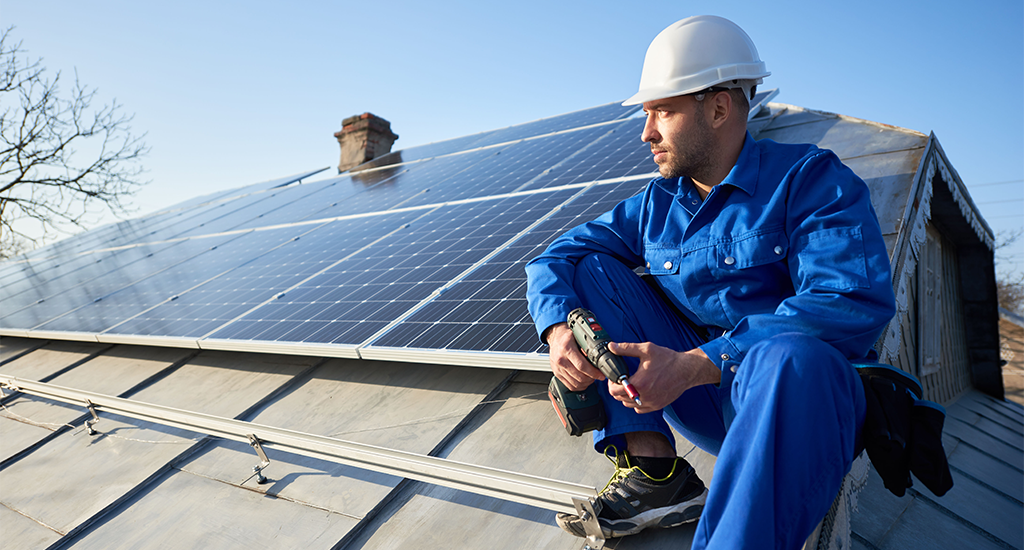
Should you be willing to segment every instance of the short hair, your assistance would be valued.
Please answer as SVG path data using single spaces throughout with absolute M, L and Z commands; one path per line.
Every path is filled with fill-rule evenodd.
M 737 112 L 742 115 L 743 121 L 748 119 L 750 108 L 750 104 L 743 88 L 731 88 L 728 91 L 732 97 L 733 101 L 736 105 Z M 751 96 L 756 95 L 756 86 L 751 87 Z

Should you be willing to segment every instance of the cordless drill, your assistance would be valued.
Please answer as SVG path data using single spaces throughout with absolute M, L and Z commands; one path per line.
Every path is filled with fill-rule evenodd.
M 637 392 L 628 379 L 628 370 L 622 358 L 608 351 L 609 336 L 600 325 L 592 312 L 583 308 L 578 308 L 569 313 L 567 322 L 581 350 L 592 364 L 596 367 L 611 381 L 622 384 L 627 393 L 638 405 L 642 405 Z M 579 392 L 571 392 L 557 377 L 552 377 L 548 390 L 549 397 L 562 424 L 570 435 L 577 436 L 588 431 L 604 428 L 606 421 L 603 405 L 594 383 Z

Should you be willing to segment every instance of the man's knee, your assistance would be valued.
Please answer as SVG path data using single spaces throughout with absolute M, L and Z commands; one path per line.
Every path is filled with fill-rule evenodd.
M 577 262 L 573 283 L 573 287 L 577 295 L 587 308 L 599 314 L 603 303 L 616 303 L 620 307 L 633 302 L 632 298 L 644 284 L 640 278 L 628 267 L 617 259 L 609 255 L 600 253 L 591 253 Z
M 786 362 L 811 363 L 838 356 L 838 351 L 830 345 L 815 337 L 801 333 L 792 332 L 777 335 L 762 341 L 754 345 L 747 354 L 746 360 L 753 360 L 759 363 L 763 362 L 778 363 Z
M 774 383 L 818 388 L 851 385 L 856 379 L 855 370 L 843 356 L 831 345 L 815 337 L 801 333 L 784 333 L 762 341 L 752 347 L 740 367 L 736 376 L 749 379 L 752 377 L 772 379 Z
M 627 269 L 624 264 L 609 255 L 598 253 L 592 253 L 583 257 L 576 265 L 574 284 L 576 288 L 593 286 L 595 282 L 600 284 L 603 280 L 607 280 L 609 276 L 609 269 L 614 269 L 618 268 Z

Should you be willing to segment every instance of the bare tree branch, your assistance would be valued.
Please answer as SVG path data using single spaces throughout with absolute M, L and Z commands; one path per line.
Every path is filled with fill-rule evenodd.
M 104 207 L 119 215 L 128 213 L 127 201 L 144 182 L 139 179 L 145 171 L 139 162 L 150 150 L 143 140 L 145 135 L 132 135 L 132 115 L 125 115 L 117 100 L 94 108 L 97 90 L 83 86 L 76 75 L 68 96 L 61 96 L 59 71 L 50 79 L 40 61 L 26 59 L 20 43 L 11 43 L 11 27 L 0 35 L 0 258 L 19 253 L 38 240 L 15 227 L 19 220 L 36 220 L 46 236 L 57 230 L 60 225 L 73 224 L 81 227 L 91 207 Z

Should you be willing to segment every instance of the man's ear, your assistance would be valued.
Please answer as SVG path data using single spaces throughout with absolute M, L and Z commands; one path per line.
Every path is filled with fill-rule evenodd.
M 711 115 L 711 126 L 716 129 L 722 127 L 731 118 L 733 106 L 733 101 L 731 93 L 727 92 L 720 92 L 713 95 L 709 106 L 712 110 Z

